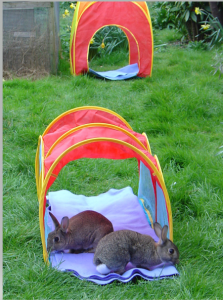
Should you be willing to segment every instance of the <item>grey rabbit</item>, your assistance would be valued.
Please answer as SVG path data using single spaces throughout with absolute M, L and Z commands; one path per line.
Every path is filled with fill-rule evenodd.
M 60 224 L 55 216 L 50 212 L 49 213 L 53 221 L 56 229 L 48 234 L 47 243 L 47 251 L 58 251 L 69 250 L 69 252 L 73 253 L 90 252 L 94 252 L 99 241 L 103 237 L 107 234 L 113 232 L 113 226 L 111 222 L 104 216 L 96 211 L 87 210 L 77 214 L 69 219 L 67 216 L 63 217 Z
M 94 255 L 94 263 L 98 272 L 102 274 L 107 274 L 111 272 L 122 274 L 125 272 L 125 268 L 128 262 L 131 262 L 134 266 L 149 269 L 162 263 L 170 263 L 175 264 L 179 263 L 179 252 L 177 246 L 167 238 L 168 226 L 166 225 L 162 228 L 159 223 L 155 222 L 154 225 L 155 234 L 159 237 L 159 241 L 155 242 L 152 237 L 144 234 L 129 230 L 123 230 L 115 231 L 105 236 L 99 242 Z

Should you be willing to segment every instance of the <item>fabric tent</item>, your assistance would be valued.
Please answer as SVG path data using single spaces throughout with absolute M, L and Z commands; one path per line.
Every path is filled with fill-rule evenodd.
M 54 261 L 55 257 L 49 257 L 46 249 L 47 237 L 48 233 L 53 229 L 49 224 L 47 201 L 47 192 L 54 182 L 62 168 L 71 161 L 83 158 L 92 158 L 121 159 L 135 158 L 138 162 L 139 176 L 138 196 L 134 195 L 127 189 L 128 194 L 126 200 L 128 202 L 123 203 L 125 197 L 121 197 L 119 202 L 117 196 L 127 191 L 116 191 L 112 201 L 113 205 L 112 209 L 109 196 L 115 193 L 110 190 L 103 201 L 99 201 L 103 195 L 100 195 L 89 202 L 94 209 L 100 212 L 104 204 L 105 213 L 109 214 L 114 210 L 126 214 L 126 218 L 118 217 L 114 222 L 124 219 L 129 219 L 129 223 L 123 224 L 114 223 L 120 230 L 130 226 L 135 226 L 141 228 L 141 223 L 144 217 L 144 229 L 149 235 L 153 227 L 153 223 L 157 220 L 163 227 L 166 223 L 169 227 L 168 236 L 173 241 L 173 234 L 172 215 L 170 202 L 157 156 L 151 154 L 149 142 L 145 133 L 141 134 L 133 131 L 128 122 L 119 115 L 111 110 L 99 107 L 89 106 L 85 106 L 70 110 L 62 114 L 52 121 L 39 139 L 36 155 L 35 167 L 37 191 L 39 203 L 39 214 L 40 228 L 44 260 L 49 262 L 49 260 Z M 54 200 L 58 196 L 54 196 L 49 199 L 51 208 L 52 206 L 57 211 L 69 214 L 71 209 L 65 210 L 67 198 L 71 199 L 69 205 L 73 205 L 73 212 L 79 203 L 78 211 L 86 209 L 82 204 L 88 202 L 88 199 L 82 195 L 71 195 L 63 191 L 66 195 L 58 198 L 56 208 Z M 105 278 L 98 280 L 103 283 Z M 74 254 L 71 259 L 76 259 Z M 174 275 L 177 271 L 174 267 Z M 90 275 L 86 278 L 90 281 Z M 172 271 L 168 276 L 173 275 Z M 59 204 L 62 208 L 57 208 Z M 138 272 L 134 270 L 134 275 Z M 132 277 L 132 272 L 128 279 Z M 144 273 L 143 278 L 147 277 Z M 128 211 L 129 204 L 131 206 Z M 124 276 L 121 280 L 125 280 Z
M 117 26 L 122 29 L 126 36 L 129 44 L 129 65 L 137 64 L 139 69 L 137 73 L 137 77 L 144 77 L 151 76 L 152 72 L 153 56 L 153 43 L 152 26 L 148 8 L 146 2 L 115 2 L 101 2 L 96 2 L 77 2 L 71 28 L 70 47 L 70 65 L 72 74 L 77 75 L 88 72 L 89 71 L 88 58 L 89 45 L 92 38 L 97 31 L 106 26 Z M 127 74 L 128 79 L 130 75 Z

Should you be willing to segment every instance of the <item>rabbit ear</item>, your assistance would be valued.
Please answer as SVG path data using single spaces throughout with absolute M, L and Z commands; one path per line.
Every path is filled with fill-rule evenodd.
M 167 239 L 168 226 L 166 224 L 162 229 L 161 236 L 162 242 L 165 242 Z
M 164 243 L 167 239 L 168 226 L 166 225 L 164 225 L 162 229 L 161 225 L 157 222 L 155 222 L 154 225 L 154 229 L 156 234 L 159 238 L 159 240 L 160 238 L 159 243 Z
M 63 232 L 67 232 L 68 230 L 69 222 L 69 218 L 67 217 L 63 217 L 61 221 L 61 228 Z
M 58 229 L 56 228 L 60 227 L 60 225 L 56 217 L 50 212 L 49 213 L 52 219 L 55 226 L 55 229 Z
M 158 238 L 159 237 L 161 240 L 161 235 L 162 229 L 161 225 L 157 222 L 154 222 L 154 230 Z

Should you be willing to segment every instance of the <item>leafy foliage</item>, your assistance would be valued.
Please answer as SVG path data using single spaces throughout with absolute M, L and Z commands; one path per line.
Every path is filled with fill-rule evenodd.
M 200 6 L 198 7 L 203 8 L 207 11 L 210 11 L 208 3 L 202 2 L 180 2 L 182 1 L 174 2 L 169 2 L 165 1 L 163 2 L 155 2 L 152 6 L 155 11 L 155 18 L 152 19 L 154 28 L 160 29 L 169 28 L 174 28 L 181 32 L 182 36 L 186 35 L 188 31 L 188 27 L 185 25 L 189 22 L 193 22 L 198 24 L 200 20 L 200 16 L 197 16 L 195 12 L 195 7 Z
M 69 59 L 70 41 L 70 37 L 72 20 L 75 8 L 76 7 L 73 8 L 69 7 L 73 4 L 75 5 L 76 2 L 60 2 L 60 38 L 62 54 L 62 57 L 66 59 L 67 60 Z
M 64 2 L 60 2 L 60 8 L 64 10 L 67 9 L 69 9 L 71 4 L 74 3 L 72 4 L 76 5 L 76 1 L 70 2 L 72 1 L 66 1 Z
M 171 11 L 176 13 L 176 17 L 181 19 L 185 22 L 191 20 L 195 22 L 198 22 L 198 17 L 195 12 L 195 8 L 198 7 L 203 8 L 206 10 L 210 10 L 208 3 L 202 2 L 175 2 L 175 7 Z
M 209 50 L 210 48 L 207 43 L 206 43 L 202 40 L 198 41 L 189 41 L 186 47 L 189 49 L 200 50 Z
M 181 30 L 182 29 L 181 20 L 178 18 L 177 20 L 174 10 L 176 7 L 175 2 L 168 2 L 164 1 L 166 2 L 154 2 L 154 4 L 152 4 L 152 8 L 154 12 L 154 17 L 151 18 L 152 20 L 153 27 L 156 29 L 173 28 Z
M 202 9 L 201 10 L 201 14 L 203 17 L 206 16 L 205 20 L 204 20 L 199 23 L 203 24 L 201 26 L 200 32 L 201 30 L 204 34 L 204 40 L 206 40 L 211 48 L 215 45 L 218 44 L 222 44 L 223 40 L 223 27 L 218 19 L 218 18 L 212 16 L 212 14 L 211 14 L 206 11 Z
M 90 51 L 97 49 L 95 55 L 100 57 L 103 56 L 109 55 L 115 50 L 117 50 L 121 48 L 127 51 L 128 51 L 128 43 L 127 38 L 122 29 L 116 26 L 107 26 L 100 29 L 100 30 L 96 32 L 90 45 Z

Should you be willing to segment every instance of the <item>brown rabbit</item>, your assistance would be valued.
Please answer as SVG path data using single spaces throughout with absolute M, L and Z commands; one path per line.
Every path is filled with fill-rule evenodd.
M 166 225 L 162 228 L 160 224 L 156 222 L 154 225 L 155 234 L 159 237 L 159 240 L 156 244 L 152 237 L 129 230 L 123 230 L 112 232 L 101 239 L 96 249 L 94 256 L 94 263 L 98 272 L 102 274 L 106 274 L 113 272 L 120 274 L 124 273 L 127 263 L 130 262 L 137 267 L 140 267 L 148 269 L 162 263 L 170 263 L 174 264 L 179 263 L 179 253 L 178 249 L 167 237 L 168 226 Z
M 69 219 L 68 217 L 63 217 L 60 224 L 54 215 L 50 211 L 49 213 L 53 221 L 55 226 L 55 230 L 49 233 L 47 240 L 47 251 L 60 251 L 69 249 L 71 253 L 90 252 L 94 252 L 99 241 L 103 237 L 107 234 L 113 232 L 113 226 L 111 222 L 105 217 L 101 214 L 97 212 L 89 210 L 81 212 Z

